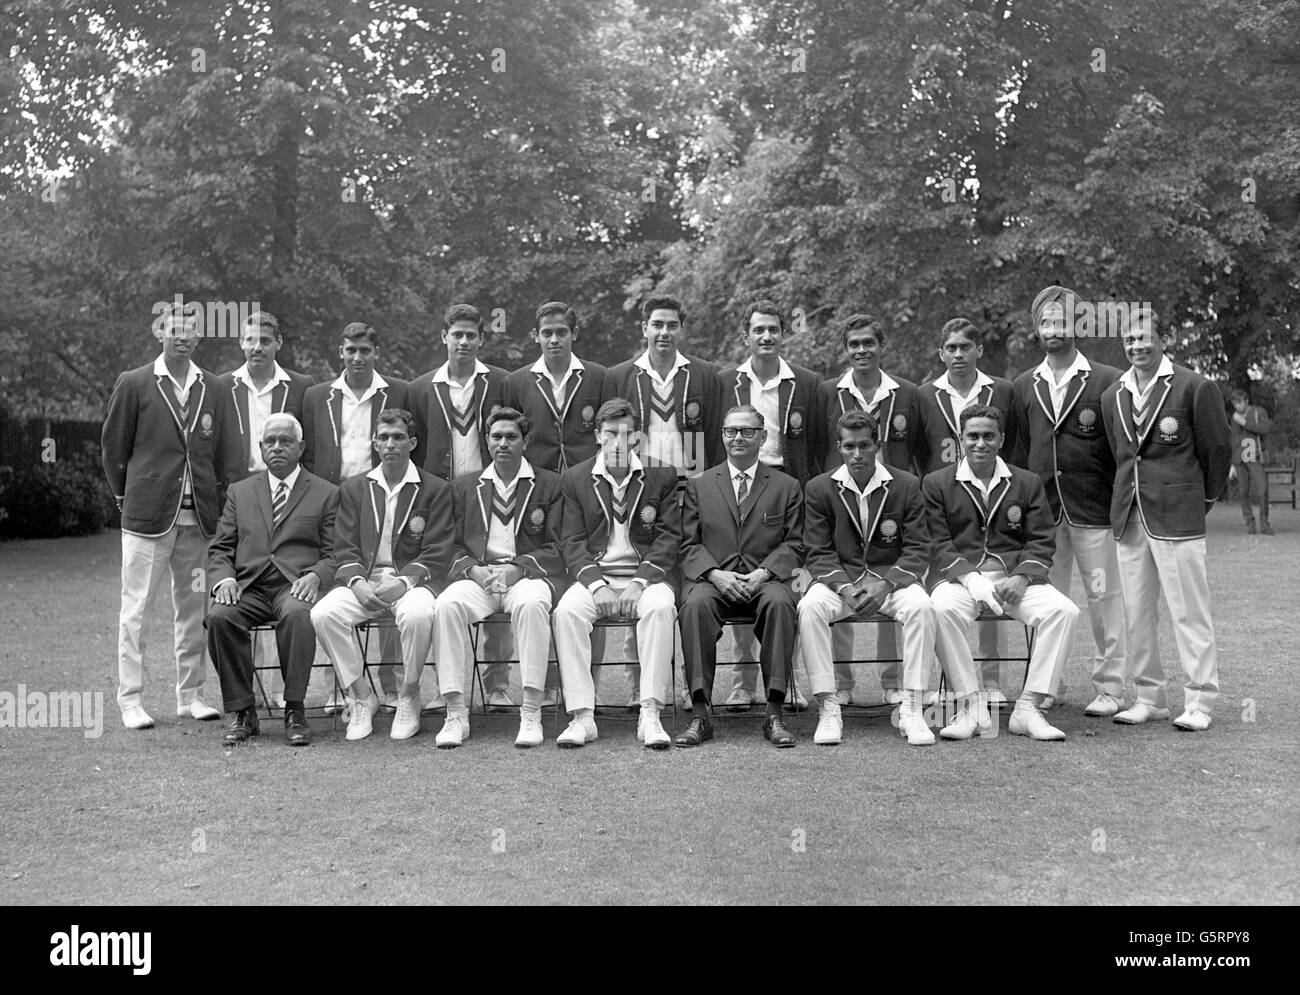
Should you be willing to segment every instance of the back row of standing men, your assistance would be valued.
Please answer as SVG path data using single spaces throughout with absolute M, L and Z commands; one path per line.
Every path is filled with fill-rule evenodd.
M 1136 723 L 1168 715 L 1155 637 L 1155 603 L 1162 585 L 1170 602 L 1189 693 L 1179 727 L 1206 728 L 1217 683 L 1204 556 L 1204 512 L 1221 490 L 1231 456 L 1222 403 L 1215 385 L 1165 358 L 1153 313 L 1125 331 L 1128 372 L 1092 363 L 1078 351 L 1068 322 L 1070 292 L 1054 286 L 1040 294 L 1033 307 L 1033 323 L 1046 355 L 1042 364 L 1011 382 L 982 372 L 980 332 L 962 318 L 946 323 L 937 342 L 946 373 L 918 387 L 881 369 L 886 333 L 870 315 L 853 315 L 841 328 L 850 367 L 841 377 L 824 380 L 780 356 L 787 325 L 777 305 L 761 300 L 748 309 L 741 330 L 750 358 L 728 372 L 679 350 L 686 315 L 673 297 L 650 298 L 642 307 L 643 354 L 609 369 L 576 357 L 577 319 L 572 307 L 554 301 L 539 308 L 531 335 L 542 353 L 535 363 L 509 374 L 477 359 L 484 333 L 480 313 L 468 304 L 451 306 L 443 320 L 447 362 L 409 383 L 378 374 L 379 335 L 359 322 L 344 327 L 340 349 L 344 373 L 322 385 L 278 365 L 279 324 L 266 312 L 252 316 L 241 339 L 247 362 L 218 378 L 192 364 L 193 338 L 183 320 L 166 323 L 159 359 L 118 379 L 104 428 L 104 468 L 123 509 L 123 593 L 119 643 L 119 702 L 128 728 L 152 724 L 141 706 L 142 656 L 139 634 L 144 604 L 170 571 L 176 605 L 177 714 L 214 719 L 218 713 L 202 701 L 204 588 L 191 580 L 202 567 L 225 487 L 263 467 L 262 426 L 275 413 L 292 413 L 303 423 L 303 466 L 335 483 L 376 469 L 379 414 L 386 408 L 408 409 L 415 416 L 413 464 L 447 481 L 491 472 L 485 421 L 498 406 L 521 410 L 531 423 L 525 456 L 535 466 L 559 473 L 597 455 L 595 411 L 612 396 L 631 400 L 644 434 L 643 456 L 676 469 L 679 480 L 724 460 L 721 413 L 734 405 L 753 405 L 768 429 L 758 459 L 803 483 L 843 462 L 836 422 L 848 410 L 870 411 L 879 426 L 879 462 L 923 475 L 963 461 L 961 412 L 988 404 L 1004 414 L 1004 454 L 1042 477 L 1056 528 L 1053 582 L 1068 592 L 1071 558 L 1081 567 L 1097 649 L 1088 714 Z M 1126 645 L 1138 702 L 1122 708 Z M 888 700 L 903 699 L 896 670 L 881 677 Z M 843 674 L 834 698 L 846 698 Z

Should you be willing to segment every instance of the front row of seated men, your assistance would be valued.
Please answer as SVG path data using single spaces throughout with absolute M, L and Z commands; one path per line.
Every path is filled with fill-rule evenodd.
M 992 728 L 965 633 L 983 608 L 1005 613 L 1037 629 L 1028 678 L 1010 719 L 1009 731 L 1041 740 L 1064 739 L 1040 710 L 1061 676 L 1079 611 L 1049 584 L 1054 527 L 1040 478 L 999 459 L 1004 427 L 999 410 L 976 404 L 961 414 L 965 459 L 923 480 L 879 462 L 876 419 L 862 410 L 845 413 L 837 424 L 844 466 L 810 480 L 805 497 L 795 480 L 758 462 L 765 435 L 762 415 L 748 404 L 731 408 L 722 421 L 726 460 L 686 481 L 680 511 L 675 470 L 638 458 L 639 417 L 631 403 L 615 397 L 595 413 L 600 452 L 558 476 L 525 460 L 529 421 L 515 409 L 500 408 L 487 418 L 489 466 L 450 485 L 412 464 L 413 420 L 400 408 L 380 414 L 374 440 L 380 465 L 336 487 L 300 468 L 302 429 L 290 414 L 268 418 L 261 443 L 267 469 L 233 485 L 210 552 L 208 641 L 232 720 L 224 739 L 235 744 L 257 734 L 249 627 L 273 621 L 286 685 L 285 739 L 295 746 L 312 741 L 303 706 L 316 633 L 352 703 L 347 740 L 368 737 L 379 702 L 368 684 L 353 626 L 366 620 L 391 619 L 399 634 L 406 671 L 390 736 L 407 739 L 420 729 L 419 677 L 432 652 L 448 714 L 435 745 L 458 748 L 471 734 L 466 694 L 472 664 L 471 627 L 493 612 L 508 612 L 519 649 L 524 694 L 516 747 L 542 744 L 540 712 L 553 631 L 571 722 L 556 742 L 578 748 L 597 738 L 591 638 L 599 619 L 636 620 L 641 709 L 637 736 L 648 748 L 699 746 L 713 737 L 710 709 L 720 629 L 730 620 L 753 622 L 768 699 L 762 735 L 777 748 L 796 745 L 780 716 L 798 640 L 820 712 L 814 742 L 836 745 L 843 731 L 833 672 L 831 624 L 840 619 L 884 611 L 902 626 L 904 699 L 899 710 L 899 731 L 914 746 L 935 742 L 921 709 L 931 651 L 936 653 L 960 706 L 940 737 L 962 741 Z M 660 720 L 679 621 L 693 717 L 684 731 L 671 740 Z M 801 564 L 813 582 L 800 600 L 791 584 Z

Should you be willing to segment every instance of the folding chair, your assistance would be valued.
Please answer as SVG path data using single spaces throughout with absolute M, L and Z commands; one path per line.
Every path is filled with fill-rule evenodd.
M 604 631 L 614 627 L 634 630 L 638 620 L 634 618 L 614 617 L 616 618 L 597 618 L 593 623 L 593 637 L 599 632 L 602 638 L 592 640 L 592 669 L 610 666 L 633 666 L 635 661 L 621 660 L 606 660 L 604 651 L 607 647 L 607 642 L 603 637 Z M 670 688 L 669 692 L 673 711 L 673 730 L 676 732 L 678 721 L 675 662 L 679 645 L 679 627 L 674 623 L 673 628 L 673 655 L 669 665 Z M 600 717 L 630 718 L 631 714 L 625 709 L 620 709 L 621 715 L 616 712 L 602 712 Z M 639 667 L 639 646 L 638 659 L 635 663 Z
M 723 630 L 756 625 L 756 615 L 738 615 L 722 622 Z M 793 702 L 797 692 L 793 657 L 788 664 L 788 683 L 786 691 L 786 702 Z M 719 716 L 744 716 L 752 714 L 763 715 L 764 709 L 755 709 L 749 712 L 729 713 L 722 711 L 711 701 L 710 710 L 715 721 Z M 801 731 L 800 710 L 783 708 L 783 712 L 793 716 L 793 723 L 797 731 Z M 760 667 L 759 661 L 754 660 L 736 660 L 731 666 Z
M 262 678 L 262 672 L 273 671 L 277 673 L 280 671 L 279 661 L 271 662 L 264 660 L 259 664 L 258 657 L 258 637 L 260 633 L 275 633 L 274 623 L 262 623 L 250 627 L 249 634 L 252 646 L 253 674 L 255 682 L 268 718 L 274 717 L 276 711 L 284 711 L 273 706 L 267 693 Z M 338 701 L 342 696 L 336 673 L 331 663 L 318 663 L 313 661 L 311 670 L 329 670 L 334 689 L 334 696 Z M 330 716 L 332 729 L 337 727 L 337 717 L 339 709 L 332 708 L 327 704 L 307 707 L 306 711 L 319 710 L 320 714 Z
M 505 611 L 492 613 L 472 624 L 470 632 L 473 674 L 471 681 L 469 708 L 472 712 L 474 692 L 476 686 L 482 703 L 482 713 L 487 714 L 487 697 L 480 670 L 481 666 L 493 663 L 520 664 L 519 657 L 502 660 L 479 660 L 479 648 L 484 626 L 496 624 L 511 625 L 511 614 Z M 561 726 L 561 719 L 565 715 L 563 693 L 562 675 L 558 676 L 557 683 L 557 694 L 556 703 L 553 709 L 553 726 L 557 736 Z M 550 658 L 556 658 L 553 632 L 550 642 Z M 521 706 L 509 706 L 516 711 Z M 501 709 L 507 706 L 496 706 Z
M 1023 656 L 1011 655 L 1009 650 L 998 656 L 972 656 L 977 666 L 977 674 L 979 664 L 990 661 L 1020 663 L 1025 664 L 1021 687 L 1026 683 L 1036 635 L 1035 628 L 1008 615 L 995 613 L 987 609 L 982 609 L 974 622 L 988 622 L 1009 623 L 1023 626 L 1026 650 Z M 946 709 L 947 692 L 946 675 L 941 667 L 937 704 Z M 991 704 L 989 707 L 996 723 L 996 716 L 1007 706 Z

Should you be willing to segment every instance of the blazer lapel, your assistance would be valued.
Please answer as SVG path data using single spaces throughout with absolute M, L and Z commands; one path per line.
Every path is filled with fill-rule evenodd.
M 685 409 L 690 386 L 690 368 L 689 364 L 678 369 L 677 373 L 674 378 L 675 384 L 674 389 L 676 393 L 676 422 L 679 433 L 685 433 Z
M 485 555 L 486 555 L 486 544 L 491 522 L 491 507 L 494 496 L 494 483 L 490 480 L 480 480 L 477 493 L 483 531 Z
M 747 495 L 744 508 L 738 510 L 742 526 L 748 516 L 757 506 L 757 502 L 768 483 L 770 472 L 764 464 L 757 462 L 754 466 L 754 483 L 750 491 Z
M 374 537 L 371 543 L 371 547 L 377 549 L 378 539 L 382 534 L 383 524 L 386 508 L 386 495 L 380 484 L 372 479 L 367 479 L 368 489 L 372 512 L 371 519 L 374 530 Z
M 953 399 L 946 391 L 935 388 L 935 394 L 937 403 L 948 426 L 954 437 L 960 440 L 961 434 L 958 421 L 954 413 Z
M 724 462 L 715 470 L 714 475 L 715 482 L 723 497 L 724 503 L 730 512 L 735 525 L 739 527 L 741 523 L 738 506 L 736 501 L 733 483 L 730 477 L 730 463 Z
M 1010 478 L 1006 478 L 999 483 L 992 492 L 986 521 L 992 520 L 1001 502 L 1009 491 L 1011 480 Z
M 282 525 L 296 506 L 302 499 L 311 485 L 305 473 L 300 473 L 286 501 L 281 520 Z M 268 482 L 267 486 L 261 488 L 262 493 L 266 496 L 268 513 L 270 509 L 270 487 Z
M 1130 445 L 1136 446 L 1132 405 L 1132 395 L 1126 386 L 1122 385 L 1116 392 L 1115 398 L 1118 420 Z
M 529 478 L 520 481 L 517 488 L 514 513 L 513 532 L 517 536 L 524 518 L 524 511 L 535 485 L 535 478 Z
M 398 538 L 405 527 L 414 504 L 414 500 L 419 490 L 419 484 L 408 482 L 403 485 L 399 493 L 394 516 L 395 520 L 392 538 L 395 547 Z
M 235 378 L 232 387 L 232 396 L 240 433 L 246 452 L 250 443 L 251 423 L 248 387 L 241 381 Z
M 341 450 L 342 402 L 342 394 L 339 388 L 331 387 L 327 402 L 335 448 Z
M 1051 387 L 1045 378 L 1035 373 L 1034 392 L 1040 407 L 1049 421 L 1055 427 L 1059 422 L 1054 411 L 1051 399 Z
M 838 495 L 860 540 L 865 541 L 857 497 L 854 492 L 841 482 L 837 480 Z
M 736 383 L 734 388 L 735 402 L 738 405 L 745 405 L 750 403 L 749 396 L 750 392 L 748 375 L 738 370 Z
M 582 384 L 584 369 L 575 369 L 572 373 L 566 386 L 564 406 L 559 413 L 561 423 L 566 418 L 574 398 L 580 389 Z
M 1152 398 L 1148 403 L 1149 413 L 1138 441 L 1138 448 L 1142 447 L 1150 436 L 1152 430 L 1158 418 L 1160 410 L 1170 392 L 1172 384 L 1172 377 L 1164 377 L 1157 393 L 1153 392 Z
M 258 506 L 264 519 L 267 535 L 270 536 L 274 532 L 270 485 L 268 471 L 263 470 L 258 472 L 255 477 L 257 481 L 256 488 Z M 298 483 L 302 483 L 301 474 Z
M 968 495 L 980 518 L 981 527 L 987 521 L 989 516 L 985 509 L 982 493 L 975 485 L 967 481 L 959 481 L 959 483 Z
M 288 390 L 288 382 L 280 381 L 273 387 L 272 394 L 272 410 L 277 413 L 283 413 L 287 402 Z
M 387 407 L 387 387 L 378 389 L 372 400 L 370 411 L 370 438 L 374 438 L 377 430 L 379 413 Z M 370 455 L 372 467 L 379 465 L 379 454 L 372 444 Z
M 1067 389 L 1060 416 L 1054 424 L 1057 429 L 1064 422 L 1086 387 L 1091 370 L 1081 370 L 1075 375 Z
M 779 382 L 778 395 L 778 409 L 780 413 L 781 429 L 783 436 L 788 434 L 788 421 L 795 383 L 793 379 L 784 379 Z
M 593 489 L 604 520 L 607 535 L 612 534 L 612 490 L 607 480 L 602 476 L 592 478 Z
M 441 409 L 444 423 L 450 432 L 453 426 L 453 416 L 452 412 L 454 405 L 450 396 L 450 385 L 444 382 L 434 382 L 433 387 L 433 394 Z
M 870 537 L 874 535 L 888 497 L 889 480 L 886 480 L 868 496 L 868 508 L 869 524 L 864 537 L 864 542 L 869 542 Z

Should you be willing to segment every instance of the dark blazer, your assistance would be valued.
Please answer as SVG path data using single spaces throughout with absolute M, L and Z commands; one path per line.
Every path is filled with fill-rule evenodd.
M 306 469 L 334 483 L 340 483 L 341 464 L 342 394 L 331 382 L 314 385 L 306 391 L 303 404 L 304 449 L 302 464 Z M 388 387 L 379 389 L 375 396 L 377 403 L 371 404 L 371 436 L 373 437 L 381 410 L 388 408 L 408 408 L 408 383 L 383 375 Z M 378 465 L 378 456 L 371 448 L 371 467 Z
M 331 557 L 339 498 L 336 486 L 302 469 L 286 502 L 284 514 L 278 527 L 272 528 L 272 504 L 268 470 L 261 470 L 232 485 L 208 555 L 208 590 L 229 577 L 237 580 L 241 594 L 272 565 L 289 583 L 310 571 L 319 576 L 321 592 L 333 584 L 335 568 Z
M 837 592 L 845 585 L 854 584 L 866 573 L 900 587 L 921 582 L 930 561 L 930 543 L 925 507 L 918 479 L 910 473 L 890 468 L 891 478 L 868 497 L 870 528 L 864 535 L 857 495 L 827 472 L 812 479 L 805 490 L 804 544 L 806 552 L 805 566 L 814 580 Z
M 795 379 L 782 381 L 778 393 L 781 422 L 780 430 L 784 437 L 784 458 L 783 471 L 803 484 L 820 471 L 822 445 L 820 435 L 821 418 L 817 406 L 818 375 L 812 371 L 788 362 Z M 719 374 L 722 391 L 722 410 L 741 404 L 751 404 L 750 393 L 751 379 L 736 367 Z
M 229 433 L 232 440 L 231 452 L 239 458 L 233 460 L 228 476 L 231 483 L 249 476 L 248 461 L 254 445 L 261 440 L 250 440 L 249 389 L 243 382 L 235 379 L 233 370 L 217 377 L 218 388 L 226 395 L 226 409 L 230 424 Z M 289 413 L 303 423 L 303 402 L 306 391 L 315 383 L 311 376 L 281 367 L 290 378 L 288 383 L 278 382 L 271 392 L 273 413 Z
M 1262 407 L 1248 404 L 1244 417 L 1247 424 L 1240 426 L 1229 414 L 1229 424 L 1233 454 L 1234 464 L 1264 463 L 1265 459 L 1263 441 L 1263 437 L 1271 431 L 1272 425 L 1269 415 Z
M 917 440 L 915 456 L 918 469 L 923 476 L 959 462 L 962 456 L 959 414 L 954 412 L 951 398 L 931 381 L 920 385 L 917 390 L 918 406 L 921 431 Z M 978 403 L 993 406 L 1002 411 L 1006 423 L 1002 451 L 1011 455 L 1015 449 L 1015 425 L 1011 424 L 1010 411 L 1013 403 L 1014 389 L 1012 382 L 1000 377 L 992 377 L 993 383 L 980 388 Z
M 453 552 L 450 484 L 432 475 L 420 470 L 420 485 L 404 484 L 397 500 L 390 552 L 394 570 L 400 575 L 438 592 L 445 586 Z M 356 576 L 369 577 L 378 555 L 386 503 L 383 488 L 366 473 L 346 479 L 341 485 L 334 553 L 337 583 L 344 585 Z
M 922 482 L 931 545 L 931 586 L 943 580 L 952 581 L 978 569 L 987 552 L 1001 562 L 1006 574 L 1027 576 L 1031 582 L 1046 582 L 1055 550 L 1055 527 L 1039 476 L 1016 466 L 1008 466 L 1013 478 L 997 485 L 986 515 L 981 494 L 973 485 L 955 480 L 959 463 L 926 476 Z
M 676 471 L 669 467 L 646 466 L 635 472 L 627 490 L 629 541 L 641 560 L 634 576 L 646 584 L 665 582 L 675 585 L 678 553 L 682 539 L 680 509 L 676 494 Z M 598 561 L 607 551 L 613 519 L 611 487 L 604 478 L 592 478 L 596 456 L 567 471 L 561 479 L 563 500 L 561 546 L 564 562 L 573 581 L 587 585 L 604 578 Z
M 512 563 L 523 570 L 525 577 L 545 580 L 552 591 L 552 602 L 561 595 L 566 573 L 559 540 L 563 507 L 560 478 L 546 469 L 534 467 L 534 480 L 520 480 L 516 497 L 515 530 L 516 555 Z M 450 570 L 450 580 L 465 579 L 472 567 L 487 565 L 487 536 L 494 490 L 492 481 L 469 475 L 458 478 L 452 485 L 455 528 L 454 539 L 455 557 Z
M 1186 368 L 1175 364 L 1172 375 L 1160 378 L 1151 402 L 1155 407 L 1141 436 L 1134 427 L 1131 393 L 1118 381 L 1103 393 L 1102 410 L 1107 438 L 1115 455 L 1117 467 L 1109 520 L 1117 538 L 1122 536 L 1135 503 L 1148 534 L 1155 539 L 1173 540 L 1204 537 L 1206 512 L 1223 491 L 1232 459 L 1229 423 L 1218 386 Z
M 1091 372 L 1075 373 L 1068 385 L 1060 419 L 1055 417 L 1049 385 L 1034 369 L 1024 372 L 1015 381 L 1011 417 L 1015 422 L 1015 446 L 1008 462 L 1035 472 L 1042 478 L 1054 521 L 1059 525 L 1063 516 L 1071 526 L 1108 527 L 1110 501 L 1115 475 L 1115 460 L 1106 437 L 1101 411 L 1101 395 L 1119 377 L 1119 369 L 1090 361 Z
M 726 455 L 721 438 L 723 402 L 721 385 L 715 365 L 699 358 L 681 354 L 690 364 L 678 370 L 675 379 L 675 389 L 677 401 L 676 418 L 678 429 L 699 442 L 683 446 L 688 460 L 694 457 L 694 465 L 677 468 L 678 476 L 684 477 L 725 460 Z M 605 399 L 621 397 L 630 401 L 640 413 L 643 433 L 650 422 L 650 405 L 653 389 L 647 373 L 632 360 L 613 366 L 607 373 Z
M 916 386 L 911 382 L 890 374 L 898 385 L 877 407 L 876 413 L 880 436 L 880 460 L 891 468 L 911 473 L 916 463 L 916 452 L 922 435 Z M 823 381 L 818 388 L 818 407 L 822 413 L 824 427 L 822 468 L 832 471 L 844 462 L 838 446 L 837 420 L 847 411 L 860 410 L 861 406 L 850 390 L 837 388 L 840 376 Z
M 421 468 L 445 480 L 451 481 L 452 421 L 454 407 L 447 384 L 432 382 L 436 369 L 418 377 L 409 383 L 407 402 L 414 417 L 417 442 L 412 454 L 412 461 Z M 489 365 L 486 373 L 477 374 L 471 404 L 478 431 L 480 459 L 485 467 L 490 463 L 485 426 L 486 420 L 493 410 L 502 406 L 502 388 L 508 373 L 503 369 Z
M 780 471 L 756 463 L 753 488 L 746 498 L 743 520 L 736 503 L 734 484 L 729 473 L 729 463 L 725 462 L 686 480 L 682 520 L 683 532 L 681 567 L 684 579 L 701 582 L 712 568 L 747 573 L 761 566 L 772 572 L 774 581 L 788 581 L 803 561 L 802 528 L 803 500 L 797 480 Z
M 122 505 L 121 527 L 124 532 L 147 537 L 161 536 L 170 531 L 180 513 L 185 469 L 189 466 L 196 515 L 202 535 L 210 538 L 215 531 L 225 493 L 230 462 L 229 447 L 238 443 L 227 438 L 225 404 L 214 374 L 200 369 L 189 396 L 188 419 L 183 421 L 169 379 L 154 375 L 154 362 L 119 375 L 111 395 L 101 437 L 102 462 L 110 488 Z
M 503 405 L 521 411 L 530 420 L 531 430 L 524 456 L 534 468 L 545 469 L 557 474 L 595 455 L 599 448 L 596 438 L 595 416 L 606 394 L 606 367 L 583 360 L 584 369 L 576 370 L 567 382 L 565 403 L 557 409 L 547 375 L 531 371 L 531 364 L 510 374 L 503 385 Z

